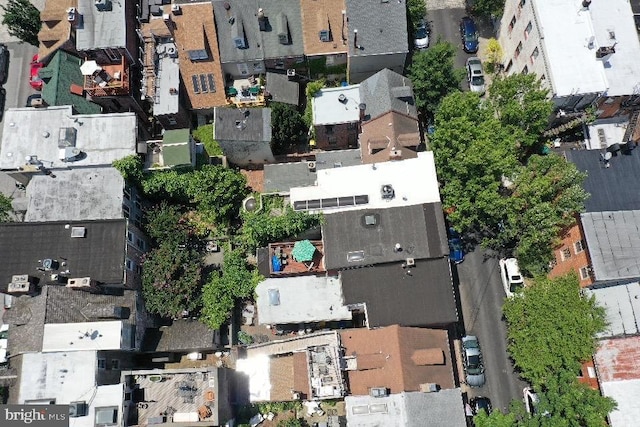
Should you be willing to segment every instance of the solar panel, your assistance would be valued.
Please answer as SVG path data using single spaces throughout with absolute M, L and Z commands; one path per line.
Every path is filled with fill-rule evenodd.
M 369 201 L 368 195 L 357 195 L 359 196 L 355 196 L 355 204 L 358 205 L 367 204 Z
M 328 199 L 323 199 L 321 200 L 322 206 L 323 208 L 336 207 L 338 206 L 338 202 L 337 198 L 326 198 Z
M 321 207 L 321 203 L 320 200 L 310 200 L 307 202 L 308 208 L 309 209 L 316 209 Z
M 188 53 L 190 60 L 193 61 L 205 60 L 208 59 L 208 54 L 206 50 L 202 49 L 198 50 L 189 50 Z
M 203 74 L 199 74 L 202 91 L 204 93 L 208 92 L 208 88 L 206 78 L 207 77 Z
M 216 87 L 213 74 L 209 74 L 207 75 L 209 86 L 209 91 L 213 93 L 214 92 L 216 91 Z
M 295 202 L 294 203 L 294 210 L 306 210 L 306 201 L 297 201 Z
M 194 91 L 196 94 L 200 93 L 200 89 L 199 85 L 198 76 L 196 75 L 192 75 L 192 81 L 194 89 Z
M 348 197 L 342 197 L 338 198 L 339 206 L 351 206 L 355 204 L 353 195 Z

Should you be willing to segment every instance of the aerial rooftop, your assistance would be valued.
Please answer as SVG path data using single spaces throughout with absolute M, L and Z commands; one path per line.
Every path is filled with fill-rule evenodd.
M 291 188 L 290 193 L 291 204 L 295 210 L 306 210 L 310 212 L 324 212 L 324 213 L 363 209 L 379 209 L 440 202 L 440 195 L 432 151 L 418 153 L 416 158 L 398 161 L 318 170 L 317 175 L 317 185 Z
M 382 0 L 346 0 L 347 32 L 349 52 L 349 56 L 365 56 L 395 53 L 408 53 L 408 45 L 406 7 L 405 2 Z M 357 39 L 354 35 L 357 30 Z
M 607 325 L 606 329 L 598 335 L 601 338 L 607 338 L 627 336 L 640 334 L 640 283 L 636 281 L 630 283 L 593 289 L 586 289 L 582 291 L 587 295 L 595 297 L 597 304 L 605 309 Z
M 582 8 L 579 1 L 572 0 L 538 1 L 533 3 L 546 54 L 554 94 L 559 97 L 580 93 L 604 93 L 610 96 L 629 95 L 635 93 L 634 89 L 640 82 L 640 72 L 635 65 L 635 58 L 640 57 L 640 46 L 630 6 L 628 0 L 612 0 L 605 2 L 592 2 L 588 9 Z M 609 47 L 615 45 L 615 52 L 606 62 L 596 58 L 596 51 L 601 47 Z
M 313 120 L 313 125 L 328 125 L 355 122 L 359 121 L 361 111 L 358 106 L 362 103 L 360 99 L 359 85 L 351 85 L 351 86 L 331 88 L 323 88 L 312 98 Z
M 111 0 L 78 0 L 78 12 L 81 16 L 82 25 L 76 27 L 76 49 L 80 51 L 87 50 L 115 48 L 126 47 L 126 14 L 125 1 Z
M 0 170 L 15 170 L 22 168 L 37 170 L 39 166 L 49 169 L 111 165 L 113 161 L 136 153 L 137 124 L 135 113 L 117 113 L 94 115 L 72 115 L 72 106 L 62 106 L 43 109 L 31 108 L 10 109 L 5 112 L 3 122 L 4 126 L 0 151 Z

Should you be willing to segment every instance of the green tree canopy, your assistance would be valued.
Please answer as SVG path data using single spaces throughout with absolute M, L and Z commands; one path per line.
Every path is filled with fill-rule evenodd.
M 503 308 L 508 328 L 508 350 L 511 355 L 515 365 L 521 372 L 521 376 L 536 388 L 552 383 L 553 378 L 549 376 L 567 372 L 575 377 L 580 367 L 581 362 L 590 359 L 596 348 L 596 334 L 604 330 L 606 324 L 604 310 L 596 304 L 594 297 L 589 298 L 582 295 L 579 288 L 579 278 L 573 273 L 568 275 L 553 279 L 541 277 L 536 278 L 533 284 L 524 288 L 521 295 L 507 300 Z
M 477 15 L 489 18 L 490 17 L 501 18 L 505 3 L 505 0 L 474 0 L 473 3 L 472 10 L 475 15 Z
M 262 196 L 263 208 L 256 212 L 242 212 L 242 216 L 243 224 L 239 234 L 239 241 L 247 253 L 254 253 L 257 248 L 265 245 L 271 242 L 281 241 L 283 239 L 295 236 L 306 230 L 319 226 L 321 221 L 321 215 L 311 215 L 305 212 L 296 212 L 288 205 L 285 206 L 281 198 L 277 197 L 268 197 Z
M 8 222 L 10 219 L 10 215 L 13 210 L 12 205 L 12 198 L 8 197 L 1 193 L 0 194 L 0 222 Z
M 424 114 L 430 117 L 434 115 L 442 99 L 448 94 L 459 90 L 460 83 L 464 75 L 464 69 L 455 69 L 454 62 L 456 49 L 451 43 L 439 41 L 427 50 L 416 53 L 413 58 L 413 62 L 409 70 L 409 75 L 412 81 L 417 108 Z
M 166 317 L 179 317 L 185 309 L 190 312 L 197 312 L 201 305 L 200 293 L 201 283 L 201 266 L 200 255 L 188 245 L 176 245 L 170 241 L 165 241 L 144 256 L 142 281 L 145 304 L 148 311 Z
M 0 5 L 3 10 L 3 17 L 2 24 L 6 26 L 10 35 L 16 37 L 22 41 L 30 44 L 34 46 L 39 46 L 38 34 L 41 28 L 40 13 L 36 7 L 31 4 L 28 0 L 8 0 L 6 5 Z
M 224 155 L 223 151 L 218 142 L 214 139 L 213 134 L 213 124 L 209 124 L 200 126 L 194 130 L 193 130 L 192 134 L 195 140 L 203 144 L 209 156 L 215 156 Z
M 553 103 L 547 98 L 548 91 L 543 89 L 540 82 L 535 74 L 514 74 L 507 76 L 496 76 L 489 88 L 488 98 L 502 125 L 510 128 L 517 136 L 519 144 L 523 149 L 520 157 L 525 158 L 532 152 L 539 152 L 542 136 L 549 123 L 549 119 L 553 110 Z
M 239 250 L 230 250 L 225 253 L 222 271 L 214 271 L 205 285 L 203 291 L 203 306 L 200 319 L 212 329 L 217 329 L 227 321 L 237 300 L 252 297 L 255 287 L 263 278 L 257 271 L 247 264 L 244 253 Z
M 272 143 L 272 148 L 275 154 L 285 154 L 293 147 L 300 143 L 306 134 L 306 126 L 302 115 L 293 107 L 289 105 L 281 103 L 271 103 Z
M 117 169 L 126 181 L 139 187 L 143 180 L 143 162 L 140 156 L 136 155 L 130 155 L 128 156 L 113 162 L 113 167 Z
M 426 5 L 424 0 L 407 0 L 407 16 L 408 20 L 411 25 L 410 30 L 414 29 L 416 25 L 421 19 L 425 19 L 427 11 L 426 9 Z
M 147 235 L 154 240 L 155 244 L 158 245 L 162 242 L 170 242 L 176 246 L 187 243 L 193 231 L 189 225 L 183 219 L 183 215 L 179 207 L 175 205 L 169 205 L 166 201 L 164 201 L 150 209 L 145 211 L 146 224 L 145 229 Z

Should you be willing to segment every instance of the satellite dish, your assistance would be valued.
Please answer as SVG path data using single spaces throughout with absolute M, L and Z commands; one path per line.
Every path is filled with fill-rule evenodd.
M 604 159 L 605 161 L 609 161 L 612 157 L 612 153 L 610 152 L 606 152 L 604 155 Z

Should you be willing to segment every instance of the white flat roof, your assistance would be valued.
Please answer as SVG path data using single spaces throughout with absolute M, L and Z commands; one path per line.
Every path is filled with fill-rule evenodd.
M 592 1 L 590 9 L 597 46 L 610 46 L 615 43 L 616 53 L 611 56 L 604 68 L 608 86 L 607 95 L 614 96 L 637 94 L 640 89 L 640 67 L 638 63 L 640 56 L 640 44 L 629 0 L 608 0 L 604 1 Z M 611 38 L 612 31 L 615 38 Z
M 353 318 L 351 312 L 344 304 L 341 281 L 338 277 L 299 276 L 284 278 L 269 278 L 259 283 L 256 288 L 259 323 L 264 324 L 282 324 L 342 320 L 349 320 Z M 277 298 L 279 305 L 272 305 L 271 297 Z
M 588 125 L 589 137 L 585 142 L 587 149 L 600 149 L 608 147 L 615 143 L 622 144 L 627 127 L 630 124 L 628 118 L 624 116 L 621 116 L 608 119 L 597 120 Z
M 537 13 L 540 30 L 541 42 L 543 43 L 552 77 L 550 81 L 556 96 L 565 96 L 578 93 L 598 93 L 603 92 L 608 88 L 602 64 L 595 56 L 597 46 L 592 49 L 587 47 L 590 37 L 594 35 L 591 20 L 591 12 L 581 10 L 581 0 L 544 0 L 532 3 Z
M 122 348 L 122 340 L 125 330 L 123 320 L 110 321 L 71 323 L 45 324 L 42 348 L 42 352 L 58 352 L 62 351 L 69 352 L 84 350 L 118 350 Z
M 42 162 L 44 167 L 51 169 L 85 166 L 102 166 L 111 165 L 113 161 L 136 153 L 137 124 L 135 113 L 120 113 L 89 115 L 72 115 L 72 106 L 60 106 L 62 107 L 8 109 L 4 114 L 2 139 L 0 151 L 0 170 L 15 170 L 26 165 L 26 157 L 34 155 Z M 74 128 L 76 133 L 75 146 L 83 152 L 76 161 L 66 162 L 61 161 L 61 150 L 58 146 L 61 128 Z
M 360 113 L 359 109 L 360 99 L 359 85 L 351 85 L 351 86 L 321 89 L 316 96 L 312 99 L 313 121 L 313 125 L 327 125 L 354 122 L 359 121 Z M 339 101 L 340 95 L 344 95 L 346 98 L 344 102 Z
M 114 167 L 105 167 L 56 171 L 56 180 L 46 175 L 36 175 L 32 177 L 26 189 L 28 205 L 24 220 L 28 222 L 49 221 L 80 221 L 104 219 L 116 219 L 123 218 L 123 209 L 122 211 L 124 180 L 121 175 Z
M 625 427 L 637 425 L 640 415 L 640 408 L 637 397 L 640 396 L 640 379 L 634 379 L 630 380 L 605 382 L 601 382 L 600 385 L 603 395 L 614 399 L 618 407 L 609 414 L 609 418 L 611 427 Z
M 574 94 L 605 93 L 610 96 L 629 95 L 634 93 L 640 82 L 640 70 L 637 64 L 637 59 L 640 55 L 640 47 L 631 9 L 628 0 L 612 0 L 592 2 L 588 10 L 582 8 L 582 0 L 544 0 L 533 3 L 538 18 L 542 40 L 551 74 L 551 82 L 556 96 L 566 96 Z M 606 63 L 596 58 L 597 48 L 611 46 L 615 44 L 616 51 Z M 591 50 L 588 46 L 591 39 L 593 43 Z M 615 34 L 615 38 L 611 38 L 610 31 Z
M 109 10 L 98 10 L 96 6 L 97 1 L 91 0 L 78 0 L 78 11 L 82 18 L 83 25 L 76 27 L 76 49 L 80 51 L 85 50 L 91 50 L 105 48 L 117 48 L 126 46 L 126 13 L 124 1 L 108 0 L 111 6 Z
M 636 282 L 626 284 L 594 289 L 584 289 L 585 294 L 595 296 L 598 305 L 605 309 L 607 325 L 606 329 L 597 336 L 600 338 L 622 336 L 637 335 L 640 331 L 640 283 Z
M 432 151 L 418 153 L 417 158 L 371 164 L 321 170 L 317 170 L 317 185 L 304 187 L 293 187 L 290 191 L 290 199 L 292 207 L 298 202 L 364 195 L 368 196 L 368 203 L 358 205 L 313 209 L 308 212 L 321 212 L 328 213 L 362 209 L 375 209 L 408 206 L 427 203 L 440 202 L 440 196 L 434 160 Z M 386 185 L 391 185 L 394 191 L 394 197 L 390 199 L 382 199 L 381 188 Z
M 179 102 L 180 80 L 179 61 L 177 57 L 173 58 L 165 53 L 160 56 L 159 62 L 160 72 L 156 79 L 157 84 L 153 109 L 154 115 L 176 114 L 179 110 Z M 171 48 L 176 49 L 175 43 L 169 42 L 167 43 L 158 43 L 156 49 L 161 48 L 165 51 Z M 171 93 L 171 89 L 176 89 L 177 93 Z M 185 81 L 185 84 L 193 84 L 189 81 Z
M 259 354 L 245 359 L 238 359 L 236 362 L 236 371 L 246 374 L 249 378 L 249 396 L 251 402 L 266 401 L 270 400 L 270 391 L 271 387 L 270 378 L 270 361 L 268 356 L 263 354 Z

